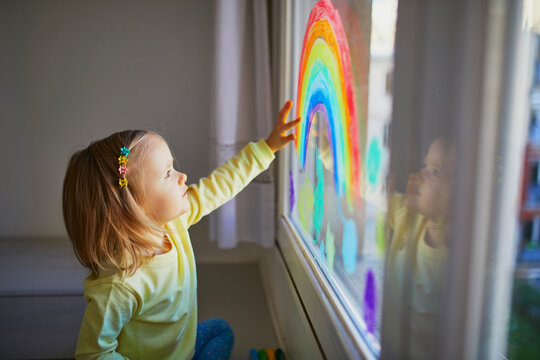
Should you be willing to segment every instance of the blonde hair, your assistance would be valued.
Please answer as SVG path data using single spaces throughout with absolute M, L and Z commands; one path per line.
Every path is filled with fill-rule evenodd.
M 144 210 L 145 206 L 140 165 L 143 159 L 148 138 L 152 135 L 160 136 L 152 132 L 144 130 L 126 130 L 97 141 L 92 142 L 88 147 L 73 154 L 69 162 L 63 184 L 63 215 L 66 228 L 78 260 L 86 267 L 97 273 L 102 270 L 116 269 L 128 276 L 132 276 L 140 266 L 156 254 L 156 249 L 162 248 L 165 229 L 156 224 Z M 128 182 L 127 187 L 119 187 L 118 159 L 122 146 L 131 149 L 128 158 L 126 178 Z

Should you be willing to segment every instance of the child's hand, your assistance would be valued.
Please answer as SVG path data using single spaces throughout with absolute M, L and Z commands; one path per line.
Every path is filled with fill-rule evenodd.
M 287 123 L 285 121 L 292 107 L 292 101 L 287 101 L 281 110 L 278 116 L 278 119 L 274 128 L 271 133 L 266 140 L 267 143 L 271 149 L 274 153 L 282 148 L 295 139 L 295 135 L 291 134 L 287 135 L 286 132 L 296 126 L 300 123 L 301 117 Z

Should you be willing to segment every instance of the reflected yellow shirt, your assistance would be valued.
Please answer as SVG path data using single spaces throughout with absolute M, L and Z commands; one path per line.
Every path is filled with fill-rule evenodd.
M 137 270 L 133 276 L 122 280 L 122 274 L 116 271 L 88 275 L 84 282 L 84 296 L 88 303 L 81 326 L 76 351 L 76 359 L 191 359 L 194 353 L 197 327 L 197 286 L 195 261 L 188 230 L 190 226 L 232 198 L 248 184 L 251 180 L 268 167 L 274 158 L 274 154 L 263 139 L 256 143 L 249 143 L 235 156 L 212 172 L 210 176 L 199 180 L 198 184 L 189 186 L 188 195 L 191 207 L 189 212 L 165 225 L 171 232 L 170 238 L 173 246 L 169 252 L 156 256 Z
M 388 263 L 384 297 L 390 299 L 383 315 L 383 326 L 389 346 L 386 352 L 390 357 L 395 356 L 406 359 L 431 359 L 436 350 L 436 341 L 439 331 L 442 300 L 448 251 L 447 247 L 433 248 L 426 244 L 425 238 L 427 218 L 407 208 L 405 204 L 406 194 L 393 194 L 387 216 L 387 220 L 392 232 L 390 247 L 390 253 L 387 259 Z M 403 323 L 405 318 L 408 323 Z

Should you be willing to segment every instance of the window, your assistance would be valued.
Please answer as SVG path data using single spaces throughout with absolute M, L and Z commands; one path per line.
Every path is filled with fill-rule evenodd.
M 387 204 L 386 192 L 388 169 L 388 128 L 391 116 L 393 56 L 397 0 L 380 0 L 372 2 L 321 1 L 314 3 L 294 2 L 295 26 L 296 32 L 292 42 L 293 54 L 292 65 L 291 97 L 296 100 L 293 111 L 303 118 L 298 130 L 294 151 L 289 154 L 288 208 L 287 213 L 297 233 L 302 239 L 312 258 L 331 285 L 333 290 L 344 302 L 371 352 L 376 355 L 380 353 L 380 334 L 385 246 L 385 216 Z
M 538 201 L 537 107 L 538 61 L 531 58 L 532 34 L 521 27 L 523 6 L 533 2 L 400 2 L 397 22 L 397 1 L 290 1 L 289 32 L 283 97 L 295 99 L 296 112 L 303 117 L 296 144 L 281 158 L 281 216 L 279 245 L 324 353 L 329 358 L 359 357 L 393 359 L 520 358 L 523 341 L 528 336 L 530 344 L 537 344 L 539 222 L 537 213 Z M 348 349 L 358 347 L 344 356 L 329 356 L 324 343 L 332 331 L 340 333 L 335 339 Z M 526 118 L 530 120 L 529 145 L 525 153 Z M 319 320 L 319 309 L 330 309 L 328 319 Z M 520 183 L 524 184 L 521 208 L 517 211 Z M 314 296 L 322 299 L 318 308 Z M 296 276 L 303 270 L 308 277 Z
M 532 63 L 533 69 L 529 72 L 531 76 L 518 86 L 530 89 L 529 106 L 523 111 L 530 112 L 530 123 L 524 146 L 520 148 L 523 159 L 523 168 L 521 182 L 521 200 L 519 210 L 517 239 L 507 253 L 515 255 L 512 284 L 510 285 L 511 291 L 511 300 L 507 304 L 500 305 L 509 307 L 506 355 L 508 359 L 519 359 L 540 358 L 540 352 L 540 297 L 540 181 L 539 177 L 540 143 L 539 133 L 540 125 L 540 66 L 540 56 L 539 35 L 526 34 L 532 47 L 536 48 Z M 505 341 L 499 351 L 503 353 Z M 518 103 L 518 107 L 523 105 Z M 501 275 L 500 280 L 504 280 Z

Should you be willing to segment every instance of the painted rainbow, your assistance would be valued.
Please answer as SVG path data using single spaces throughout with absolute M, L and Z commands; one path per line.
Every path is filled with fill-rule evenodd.
M 310 130 L 315 115 L 318 111 L 327 121 L 327 128 L 330 146 L 332 152 L 334 176 L 336 191 L 339 196 L 346 195 L 349 204 L 353 203 L 354 193 L 360 191 L 360 175 L 361 163 L 357 122 L 357 114 L 355 106 L 355 96 L 352 70 L 348 44 L 338 11 L 334 8 L 330 0 L 319 0 L 312 9 L 307 23 L 300 63 L 297 96 L 297 117 L 302 116 L 301 124 L 297 127 L 295 144 L 299 155 L 301 166 L 305 167 L 307 147 Z

